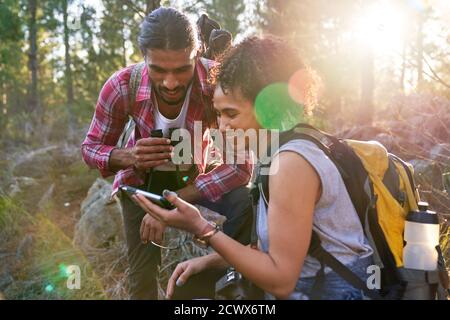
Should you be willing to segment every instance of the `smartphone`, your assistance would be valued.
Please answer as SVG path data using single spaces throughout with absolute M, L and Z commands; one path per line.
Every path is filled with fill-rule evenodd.
M 155 194 L 135 188 L 130 186 L 124 185 L 123 185 L 118 188 L 130 196 L 136 194 L 140 194 L 142 195 L 157 205 L 163 208 L 168 209 L 173 209 L 175 208 L 168 200 L 163 197 L 159 195 Z

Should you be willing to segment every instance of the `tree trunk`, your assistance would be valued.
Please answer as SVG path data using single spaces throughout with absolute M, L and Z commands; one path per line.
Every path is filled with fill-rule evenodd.
M 70 35 L 70 31 L 68 27 L 68 0 L 63 0 L 63 12 L 64 34 L 65 60 L 66 89 L 67 109 L 68 120 L 69 138 L 71 139 L 74 132 L 74 121 L 75 123 L 73 112 L 74 99 L 73 86 L 73 82 L 71 65 L 70 46 L 69 39 Z
M 147 15 L 154 10 L 160 7 L 160 4 L 161 0 L 147 0 L 146 11 L 146 15 Z
M 124 22 L 122 28 L 122 63 L 123 67 L 126 67 L 127 65 L 127 55 L 126 44 L 127 38 L 126 40 L 125 30 L 126 26 Z
M 399 84 L 400 89 L 403 95 L 405 92 L 405 76 L 406 70 L 407 56 L 406 58 L 407 50 L 407 41 L 405 36 L 402 47 L 402 63 L 401 74 Z
M 418 26 L 417 33 L 417 45 L 416 43 L 417 49 L 417 89 L 420 90 L 423 88 L 423 32 L 424 16 L 423 14 L 419 14 Z
M 38 91 L 38 75 L 37 44 L 37 25 L 36 21 L 37 5 L 37 0 L 28 0 L 29 20 L 29 44 L 30 48 L 29 55 L 29 68 L 31 75 L 31 81 L 29 89 L 29 98 L 28 111 L 35 115 L 35 120 L 39 123 L 42 118 L 42 112 L 40 109 Z
M 369 45 L 367 45 L 363 53 L 362 61 L 361 88 L 361 96 L 359 118 L 357 120 L 360 124 L 371 125 L 373 120 L 373 111 L 374 83 L 374 59 L 373 48 Z

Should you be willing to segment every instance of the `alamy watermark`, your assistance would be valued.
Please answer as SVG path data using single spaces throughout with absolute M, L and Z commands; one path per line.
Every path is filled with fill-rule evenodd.
M 78 289 L 77 290 L 81 289 L 81 271 L 79 266 L 77 265 L 70 265 L 66 267 L 66 274 L 68 278 L 67 277 L 66 285 L 67 289 L 72 290 Z
M 371 265 L 367 267 L 367 269 L 366 273 L 371 275 L 367 278 L 366 282 L 367 288 L 371 290 L 377 290 L 381 289 L 381 270 L 379 266 L 377 265 Z

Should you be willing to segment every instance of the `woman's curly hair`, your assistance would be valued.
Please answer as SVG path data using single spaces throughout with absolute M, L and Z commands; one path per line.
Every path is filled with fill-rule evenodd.
M 320 81 L 313 71 L 303 62 L 297 50 L 286 41 L 274 36 L 267 35 L 263 37 L 252 36 L 245 39 L 238 44 L 228 49 L 219 59 L 218 63 L 211 71 L 211 82 L 216 85 L 220 85 L 225 94 L 232 93 L 236 91 L 240 92 L 242 97 L 254 103 L 259 92 L 269 85 L 278 82 L 282 82 L 287 83 L 292 75 L 300 69 L 308 73 L 308 81 L 301 90 L 306 90 L 304 105 L 307 111 L 314 107 L 316 101 L 318 88 Z

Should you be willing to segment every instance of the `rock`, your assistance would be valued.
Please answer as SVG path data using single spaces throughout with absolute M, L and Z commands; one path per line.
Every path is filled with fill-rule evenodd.
M 99 204 L 103 204 L 109 201 L 111 195 L 112 187 L 105 179 L 98 178 L 89 189 L 86 197 L 81 204 L 80 208 L 81 216 L 85 213 L 89 211 L 94 207 Z
M 48 173 L 49 168 L 52 161 L 52 152 L 59 148 L 55 145 L 49 146 L 28 152 L 27 154 L 21 156 L 15 161 L 13 169 L 13 174 L 16 176 L 26 176 L 34 178 L 40 178 L 44 176 Z
M 63 170 L 76 161 L 78 161 L 81 157 L 79 149 L 74 146 L 62 145 L 54 145 L 30 151 L 27 153 L 20 156 L 13 160 L 13 166 L 12 171 L 14 176 L 25 176 L 33 178 L 42 178 L 46 176 L 51 172 L 57 170 Z
M 87 196 L 81 205 L 81 217 L 75 228 L 74 243 L 82 248 L 88 249 L 91 248 L 101 248 L 108 247 L 112 242 L 123 239 L 123 229 L 121 208 L 119 202 L 115 200 L 110 200 L 112 186 L 106 180 L 98 178 L 94 183 L 89 190 Z
M 7 194 L 11 197 L 12 197 L 24 191 L 26 191 L 31 188 L 34 187 L 38 186 L 38 182 L 33 178 L 29 177 L 13 177 L 9 186 Z
M 24 188 L 33 187 L 38 185 L 38 183 L 35 179 L 28 177 L 22 176 L 24 177 L 16 177 L 15 179 L 20 188 Z

